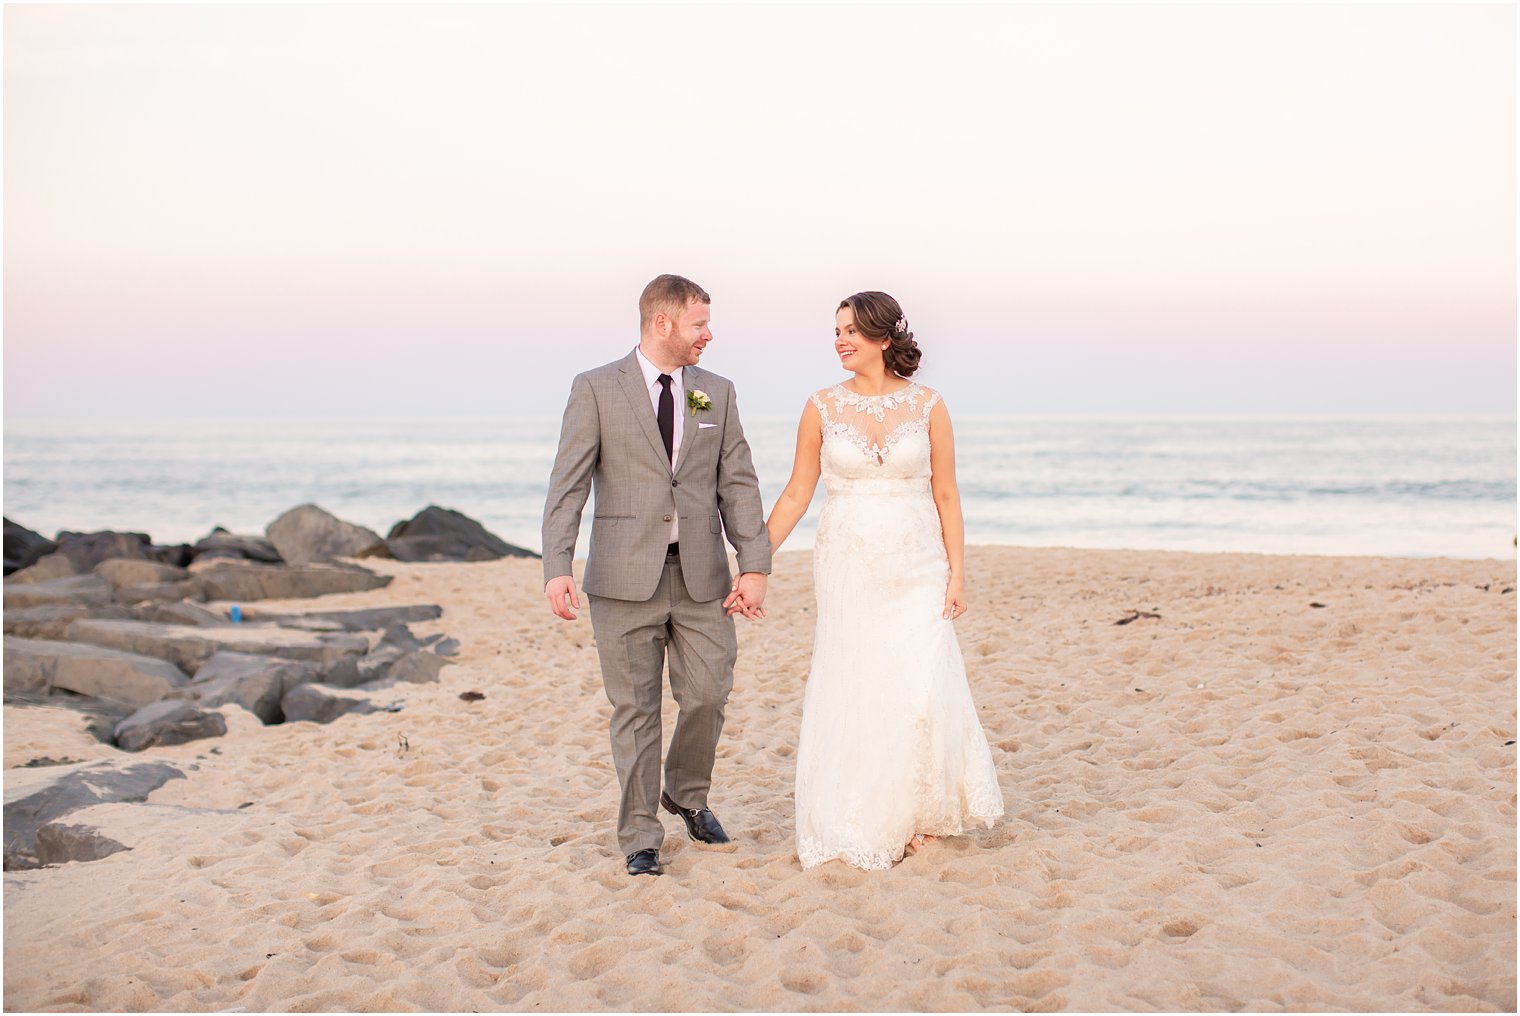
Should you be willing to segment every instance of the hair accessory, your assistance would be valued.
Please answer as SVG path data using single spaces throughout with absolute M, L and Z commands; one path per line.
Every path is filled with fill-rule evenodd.
M 900 334 L 906 334 L 908 330 L 908 324 L 905 316 L 900 316 L 895 325 L 895 331 Z

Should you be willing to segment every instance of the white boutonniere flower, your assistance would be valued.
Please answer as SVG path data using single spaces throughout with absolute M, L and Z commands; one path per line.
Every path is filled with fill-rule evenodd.
M 693 417 L 699 411 L 706 412 L 712 408 L 710 397 L 705 393 L 696 389 L 687 392 L 687 405 Z

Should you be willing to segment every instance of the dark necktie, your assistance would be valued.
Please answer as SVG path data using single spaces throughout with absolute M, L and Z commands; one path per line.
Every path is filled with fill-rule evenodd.
M 657 421 L 667 455 L 668 460 L 672 459 L 673 453 L 674 419 L 674 402 L 671 387 L 673 379 L 669 374 L 661 374 L 658 379 L 662 389 L 658 402 Z

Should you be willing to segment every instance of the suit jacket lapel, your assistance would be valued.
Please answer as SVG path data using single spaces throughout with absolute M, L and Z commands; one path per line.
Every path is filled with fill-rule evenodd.
M 688 406 L 689 392 L 701 389 L 700 373 L 695 366 L 686 366 L 683 370 L 683 392 L 677 404 L 677 412 L 681 413 L 682 443 L 676 471 L 677 476 L 683 470 L 690 458 L 689 452 L 693 447 L 694 435 L 699 432 L 698 419 Z
M 622 386 L 630 401 L 633 414 L 638 421 L 657 457 L 665 463 L 668 472 L 670 464 L 644 382 L 644 376 L 635 354 L 631 353 L 620 365 Z M 680 412 L 679 403 L 675 411 Z

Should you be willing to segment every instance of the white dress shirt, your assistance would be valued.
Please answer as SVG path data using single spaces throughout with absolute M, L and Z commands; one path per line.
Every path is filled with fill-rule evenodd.
M 673 427 L 671 465 L 673 470 L 677 466 L 682 439 L 682 426 L 681 413 L 685 410 L 684 401 L 683 368 L 678 367 L 669 373 L 672 379 L 671 390 L 673 405 Z M 637 346 L 635 353 L 643 374 L 652 407 L 658 421 L 658 405 L 663 387 L 658 380 L 663 371 L 648 360 Z M 679 522 L 678 515 L 673 513 L 669 542 L 674 543 L 678 541 Z

